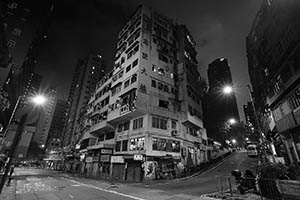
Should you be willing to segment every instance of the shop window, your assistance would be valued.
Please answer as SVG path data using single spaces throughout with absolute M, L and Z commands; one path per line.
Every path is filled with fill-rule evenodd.
M 122 151 L 121 150 L 121 141 L 117 141 L 116 144 L 116 152 Z
M 152 150 L 162 151 L 166 151 L 166 139 L 156 138 L 152 138 Z
M 143 137 L 139 138 L 130 139 L 130 145 L 129 150 L 131 151 L 140 150 L 144 150 L 145 140 L 145 138 Z
M 122 151 L 127 151 L 128 149 L 128 140 L 123 140 L 122 143 Z
M 143 127 L 143 117 L 133 120 L 133 130 L 138 129 Z
M 151 86 L 155 88 L 158 87 L 156 85 L 156 81 L 155 80 L 151 80 Z

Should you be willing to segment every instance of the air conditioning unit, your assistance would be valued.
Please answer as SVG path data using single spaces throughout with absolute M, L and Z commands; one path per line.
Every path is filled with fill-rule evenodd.
M 177 130 L 172 130 L 171 133 L 172 136 L 178 136 L 179 134 Z

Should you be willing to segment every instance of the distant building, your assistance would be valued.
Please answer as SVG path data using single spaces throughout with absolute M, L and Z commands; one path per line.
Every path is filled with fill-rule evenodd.
M 175 25 L 172 20 L 146 7 L 140 6 L 119 33 L 115 61 L 114 69 L 99 82 L 87 106 L 87 116 L 85 132 L 80 142 L 80 151 L 85 159 L 88 174 L 110 175 L 110 170 L 113 178 L 130 182 L 136 182 L 145 179 L 154 179 L 156 174 L 166 175 L 182 172 L 184 168 L 188 169 L 207 161 L 206 146 L 207 142 L 206 131 L 203 125 L 202 106 L 201 108 L 202 89 L 200 85 L 200 77 L 196 57 L 195 42 L 191 34 L 184 25 Z M 149 169 L 150 173 L 143 173 L 143 168 L 145 172 Z
M 52 122 L 56 104 L 57 100 L 57 92 L 55 88 L 50 88 L 45 94 L 45 95 L 47 99 L 44 106 L 43 104 L 41 108 L 36 108 L 39 109 L 39 118 L 37 126 L 37 129 L 33 137 L 32 141 L 36 143 L 41 149 L 44 149 L 46 145 L 47 140 Z
M 63 141 L 65 146 L 69 145 L 73 145 L 78 139 L 80 135 L 77 131 L 80 124 L 80 116 L 82 116 L 86 109 L 86 107 L 90 97 L 94 91 L 96 87 L 97 82 L 103 77 L 105 70 L 104 63 L 103 65 L 103 60 L 100 55 L 91 55 L 79 60 L 76 67 L 74 72 L 68 99 L 68 113 Z
M 54 111 L 50 128 L 47 139 L 47 142 L 45 148 L 47 152 L 55 151 L 59 151 L 61 149 L 63 133 L 66 116 L 67 101 L 61 99 L 57 99 L 57 100 Z
M 258 142 L 259 136 L 257 123 L 256 123 L 254 110 L 251 102 L 249 102 L 245 105 L 243 105 L 243 107 L 246 123 L 245 121 L 246 136 L 250 141 L 254 142 Z
M 299 23 L 300 15 L 299 11 L 300 7 L 300 1 L 296 0 L 276 1 L 264 0 L 254 20 L 246 41 L 249 74 L 253 90 L 253 94 L 256 108 L 264 134 L 273 136 L 271 140 L 275 145 L 276 150 L 275 155 L 284 156 L 286 162 L 292 164 L 299 163 L 300 147 L 300 138 L 299 134 L 300 128 L 300 115 L 299 110 L 300 104 L 300 100 L 299 96 L 300 92 L 300 48 L 299 44 L 300 36 L 300 28 Z
M 222 90 L 224 86 L 229 85 L 233 86 L 233 83 L 230 68 L 227 59 L 223 58 L 219 58 L 210 63 L 208 67 L 208 73 L 209 91 L 205 96 L 203 105 L 204 115 L 204 120 L 205 126 L 207 130 L 208 136 L 222 143 L 229 138 L 225 138 L 224 129 L 229 119 L 233 118 L 237 121 L 239 121 L 239 116 L 236 98 L 235 93 L 225 95 Z

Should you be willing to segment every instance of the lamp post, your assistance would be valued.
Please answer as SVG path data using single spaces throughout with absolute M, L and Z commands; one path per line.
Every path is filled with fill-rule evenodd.
M 20 121 L 19 121 L 17 130 L 12 142 L 8 156 L 7 160 L 8 158 L 7 164 L 5 168 L 5 171 L 1 180 L 0 185 L 0 194 L 1 194 L 7 178 L 12 163 L 13 157 L 17 148 L 23 132 L 25 123 L 28 115 L 28 112 L 26 112 L 26 113 L 22 115 Z M 42 105 L 46 102 L 46 98 L 42 95 L 36 95 L 30 99 L 33 104 L 38 105 Z M 15 113 L 19 105 L 21 96 L 19 96 L 16 104 L 11 117 L 8 125 L 7 126 L 5 133 L 7 134 L 9 127 L 9 126 L 15 115 Z
M 264 139 L 262 129 L 260 125 L 256 109 L 255 107 L 253 98 L 250 85 L 248 83 L 247 85 L 236 87 L 235 88 L 229 85 L 223 87 L 223 93 L 226 94 L 230 94 L 235 90 L 233 89 L 242 88 L 247 88 L 250 99 L 251 104 L 253 108 L 254 114 L 255 122 L 257 125 L 258 130 L 260 138 L 260 142 L 262 145 L 262 151 L 264 156 L 268 155 L 266 153 L 266 152 Z

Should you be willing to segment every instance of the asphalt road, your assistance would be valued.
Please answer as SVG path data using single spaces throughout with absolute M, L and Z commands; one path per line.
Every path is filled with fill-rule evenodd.
M 117 200 L 121 199 L 128 200 L 151 200 L 178 200 L 180 199 L 185 200 L 189 199 L 198 200 L 203 200 L 206 198 L 200 198 L 201 194 L 208 193 L 220 190 L 220 182 L 218 177 L 230 175 L 231 170 L 238 168 L 243 170 L 256 165 L 258 159 L 248 158 L 247 153 L 237 152 L 228 158 L 222 163 L 216 166 L 200 176 L 190 178 L 186 180 L 178 182 L 174 181 L 148 185 L 142 184 L 117 184 L 94 179 L 89 179 L 71 176 L 67 174 L 46 170 L 30 168 L 16 168 L 15 172 L 17 184 L 16 189 L 16 199 L 19 200 L 94 200 Z M 224 180 L 223 187 L 227 187 L 226 183 Z
M 202 175 L 194 177 L 184 181 L 175 182 L 171 182 L 167 184 L 157 184 L 146 186 L 146 187 L 155 189 L 158 188 L 162 190 L 167 191 L 171 193 L 182 193 L 196 196 L 200 196 L 201 194 L 205 194 L 228 189 L 229 187 L 229 178 L 233 188 L 235 185 L 235 181 L 233 176 L 231 176 L 231 170 L 238 169 L 243 172 L 247 169 L 251 169 L 254 174 L 255 174 L 257 164 L 259 159 L 247 156 L 246 152 L 234 152 L 231 156 L 221 163 L 202 174 Z

